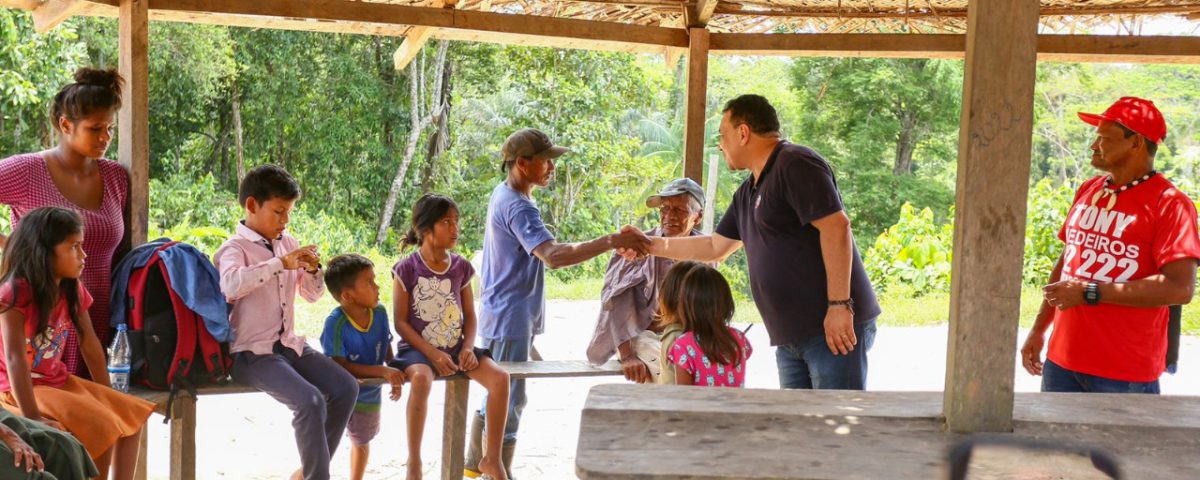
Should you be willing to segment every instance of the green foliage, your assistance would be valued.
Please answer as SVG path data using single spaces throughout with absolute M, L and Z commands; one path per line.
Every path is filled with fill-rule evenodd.
M 890 293 L 897 285 L 918 296 L 938 292 L 948 292 L 949 288 L 953 241 L 953 208 L 949 212 L 945 221 L 938 221 L 928 207 L 919 211 L 907 203 L 901 207 L 900 219 L 877 237 L 873 245 L 864 256 L 865 266 L 876 290 Z M 1023 278 L 1025 285 L 1036 286 L 1044 285 L 1062 251 L 1063 246 L 1057 235 L 1073 198 L 1073 190 L 1067 186 L 1056 186 L 1048 179 L 1043 179 L 1030 188 L 1024 252 Z
M 1041 179 L 1030 189 L 1026 228 L 1025 257 L 1023 272 L 1024 282 L 1033 285 L 1044 285 L 1063 250 L 1064 246 L 1057 236 L 1065 220 L 1065 216 L 1072 202 L 1074 192 L 1072 187 L 1064 185 L 1055 186 L 1050 179 Z
M 150 219 L 150 238 L 167 237 L 192 244 L 211 255 L 232 234 L 237 224 L 244 216 L 242 207 L 237 204 L 236 194 L 220 189 L 211 174 L 194 181 L 184 175 L 176 175 L 163 179 L 151 180 Z M 370 245 L 371 229 L 354 220 L 322 209 L 313 202 L 301 199 L 292 215 L 288 230 L 303 245 L 314 244 L 327 258 L 340 253 L 376 251 Z
M 882 232 L 864 256 L 865 266 L 877 291 L 884 292 L 895 285 L 905 285 L 916 295 L 949 291 L 949 286 L 953 241 L 953 219 L 940 223 L 936 221 L 932 210 L 925 208 L 919 211 L 907 202 L 901 207 L 899 222 Z
M 40 150 L 51 145 L 54 132 L 48 118 L 49 104 L 61 86 L 71 82 L 74 70 L 86 61 L 84 44 L 80 42 L 76 29 L 69 25 L 64 25 L 45 34 L 34 34 L 31 13 L 19 10 L 0 8 L 0 153 L 0 157 L 17 152 Z
M 414 60 L 415 68 L 396 73 L 391 58 L 399 39 L 154 22 L 150 29 L 151 231 L 214 250 L 243 215 L 235 200 L 239 152 L 246 170 L 268 162 L 284 166 L 300 180 L 304 193 L 289 228 L 301 242 L 318 244 L 326 255 L 355 250 L 385 258 L 398 256 L 395 239 L 406 230 L 412 203 L 428 189 L 457 200 L 461 211 L 461 253 L 467 255 L 481 248 L 488 197 L 503 176 L 498 167 L 501 142 L 520 127 L 539 127 L 573 151 L 558 162 L 556 180 L 533 195 L 559 242 L 586 241 L 630 224 L 649 229 L 657 224 L 657 213 L 644 207 L 644 198 L 681 173 L 684 68 L 667 69 L 659 56 L 452 43 L 449 52 L 451 96 L 448 148 L 439 155 L 427 155 L 430 133 L 422 133 L 400 192 L 388 240 L 376 248 L 371 241 L 409 138 L 413 83 L 422 97 L 431 95 L 434 44 Z M 710 62 L 706 136 L 715 133 L 724 103 L 738 94 L 761 93 L 776 106 L 785 138 L 813 148 L 831 162 L 871 278 L 890 296 L 937 299 L 948 290 L 963 62 L 942 60 L 757 58 L 720 56 Z M 1055 236 L 1076 185 L 1097 173 L 1088 163 L 1094 131 L 1075 116 L 1076 111 L 1100 111 L 1122 94 L 1153 98 L 1167 116 L 1170 133 L 1160 149 L 1155 166 L 1196 199 L 1200 158 L 1200 66 L 1043 64 L 1038 69 L 1024 277 L 1028 287 L 1042 284 L 1062 246 Z M 116 22 L 110 19 L 76 17 L 46 34 L 34 34 L 28 11 L 0 10 L 0 156 L 47 147 L 53 138 L 45 114 L 51 97 L 79 65 L 111 66 L 116 58 Z M 708 144 L 704 161 L 719 161 L 716 200 L 704 213 L 718 220 L 748 173 L 729 171 L 717 150 Z M 741 251 L 720 266 L 739 300 L 739 318 L 751 310 L 745 256 Z M 568 295 L 583 295 L 603 273 L 606 256 L 550 274 L 556 282 L 587 280 Z M 237 149 L 235 107 L 240 111 L 243 149 Z
M 947 324 L 949 319 L 950 305 L 949 293 L 945 291 L 919 294 L 907 285 L 897 285 L 886 294 L 880 297 L 881 308 L 883 312 L 879 318 L 879 324 L 891 327 L 929 327 Z M 1020 325 L 1025 328 L 1031 327 L 1043 298 L 1040 286 L 1023 286 L 1020 299 Z
M 861 248 L 868 248 L 873 240 L 883 229 L 897 221 L 902 203 L 909 202 L 920 208 L 929 207 L 940 213 L 953 203 L 954 160 L 957 154 L 957 134 L 962 86 L 962 63 L 958 61 L 917 59 L 818 58 L 796 60 L 791 72 L 804 111 L 812 113 L 799 119 L 791 128 L 793 141 L 808 144 L 830 161 L 839 175 L 839 184 Z

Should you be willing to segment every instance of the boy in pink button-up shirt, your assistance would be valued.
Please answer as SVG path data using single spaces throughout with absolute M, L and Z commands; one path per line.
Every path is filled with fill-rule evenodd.
M 292 410 L 295 436 L 302 463 L 301 472 L 305 480 L 325 480 L 329 478 L 329 462 L 345 429 L 358 395 L 358 385 L 354 377 L 327 357 L 309 347 L 304 338 L 294 333 L 294 301 L 297 292 L 310 303 L 318 300 L 324 291 L 320 258 L 314 246 L 299 247 L 299 242 L 285 231 L 290 213 L 300 194 L 298 183 L 285 169 L 268 164 L 250 171 L 240 185 L 239 198 L 247 216 L 237 227 L 236 233 L 221 246 L 213 257 L 221 276 L 221 290 L 233 307 L 230 317 L 234 338 L 230 349 L 234 360 L 232 375 L 234 380 L 265 392 Z

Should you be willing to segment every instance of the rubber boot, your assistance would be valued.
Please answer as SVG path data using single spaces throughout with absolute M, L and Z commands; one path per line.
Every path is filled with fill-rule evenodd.
M 483 447 L 482 440 L 485 421 L 483 416 L 476 410 L 472 423 L 471 430 L 470 441 L 464 463 L 464 476 L 474 479 L 479 477 L 481 474 L 478 467 L 483 455 Z
M 509 480 L 514 480 L 512 465 L 515 451 L 515 442 L 511 443 L 506 443 L 502 445 L 502 462 L 506 473 L 507 473 Z

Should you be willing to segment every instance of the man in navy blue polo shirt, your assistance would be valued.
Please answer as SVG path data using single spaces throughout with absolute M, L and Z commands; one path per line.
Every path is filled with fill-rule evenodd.
M 743 245 L 747 253 L 751 290 L 775 350 L 781 388 L 864 389 L 867 372 L 867 355 L 876 331 L 875 320 L 881 310 L 853 240 L 852 232 L 831 168 L 821 156 L 809 148 L 782 140 L 777 113 L 764 97 L 746 94 L 728 102 L 723 110 L 719 145 L 731 170 L 749 170 L 752 175 L 741 185 L 713 235 L 681 238 L 654 237 L 649 255 L 706 261 L 722 261 Z

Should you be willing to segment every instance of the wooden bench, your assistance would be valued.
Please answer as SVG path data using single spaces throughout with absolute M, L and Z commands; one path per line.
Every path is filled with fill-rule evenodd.
M 196 399 L 183 391 L 175 398 L 171 413 L 166 412 L 168 392 L 134 389 L 131 393 L 139 397 L 156 403 L 156 412 L 170 417 L 170 480 L 195 480 L 196 446 L 195 434 L 197 421 Z M 462 478 L 463 471 L 469 389 L 469 379 L 460 374 L 441 379 L 446 381 L 443 427 L 442 476 L 444 480 Z M 508 372 L 513 380 L 528 379 L 587 377 L 621 375 L 619 362 L 612 361 L 600 367 L 593 367 L 585 361 L 532 361 L 528 362 L 498 362 Z M 197 392 L 199 396 L 258 392 L 248 386 L 232 383 L 224 385 L 204 387 Z M 137 478 L 143 480 L 147 479 L 147 433 L 143 431 Z M 381 379 L 362 379 L 363 385 L 378 385 L 384 383 Z

